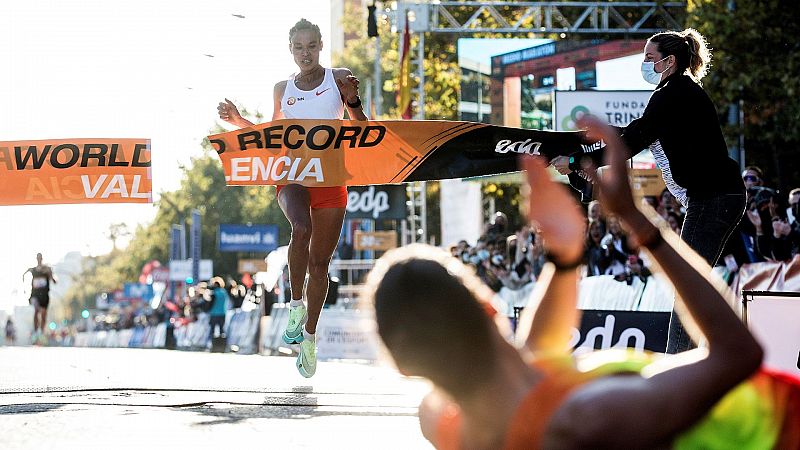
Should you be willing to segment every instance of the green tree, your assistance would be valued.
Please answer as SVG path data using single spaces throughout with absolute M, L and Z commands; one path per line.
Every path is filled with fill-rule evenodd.
M 65 319 L 77 319 L 83 309 L 93 309 L 96 304 L 96 295 L 105 292 L 109 292 L 121 287 L 126 279 L 124 275 L 118 270 L 119 266 L 115 263 L 124 252 L 113 250 L 109 254 L 96 256 L 83 256 L 81 272 L 75 276 L 62 301 L 67 312 Z
M 461 73 L 458 63 L 457 40 L 464 35 L 449 33 L 426 33 L 424 65 L 425 79 L 425 118 L 439 120 L 458 120 L 458 108 Z M 361 87 L 367 86 L 366 80 L 374 81 L 375 41 L 366 36 L 366 9 L 347 3 L 341 27 L 348 36 L 355 36 L 346 42 L 344 50 L 333 57 L 334 65 L 348 67 L 362 82 Z M 378 119 L 399 119 L 396 101 L 400 57 L 398 47 L 401 33 L 392 33 L 390 23 L 379 19 L 378 26 L 381 37 L 381 59 L 382 80 L 381 87 L 384 115 Z M 428 182 L 427 187 L 427 222 L 429 239 L 440 243 L 440 233 L 439 182 Z M 518 189 L 507 188 L 503 190 L 487 192 L 486 195 L 497 197 L 501 206 L 517 207 L 518 201 Z M 469 37 L 484 38 L 513 37 L 526 38 L 535 34 L 470 33 Z M 465 6 L 451 11 L 457 20 L 463 21 L 472 16 L 477 8 Z M 484 13 L 480 18 L 488 24 L 496 20 L 488 13 Z M 419 37 L 412 33 L 411 46 L 416 51 Z M 413 80 L 411 89 L 416 89 L 419 80 Z M 510 7 L 499 8 L 510 12 Z M 503 191 L 509 194 L 503 197 Z M 528 23 L 534 19 L 528 18 Z
M 689 0 L 687 25 L 695 28 L 707 38 L 713 50 L 712 66 L 708 76 L 703 81 L 705 88 L 715 103 L 724 123 L 728 123 L 727 116 L 731 105 L 742 101 L 744 114 L 744 127 L 733 125 L 725 128 L 727 142 L 730 146 L 738 141 L 739 133 L 743 133 L 747 164 L 755 164 L 764 169 L 771 185 L 784 189 L 796 187 L 800 182 L 800 123 L 797 119 L 800 114 L 800 44 L 796 38 L 800 31 L 800 16 L 796 2 L 784 0 L 741 1 L 705 0 Z
M 220 252 L 216 243 L 219 224 L 232 223 L 279 224 L 279 246 L 288 243 L 290 231 L 277 202 L 274 188 L 263 186 L 227 187 L 222 167 L 207 140 L 203 142 L 204 154 L 191 159 L 190 165 L 181 168 L 183 173 L 179 189 L 162 193 L 156 205 L 157 211 L 152 222 L 137 227 L 127 247 L 123 250 L 114 249 L 107 255 L 84 258 L 82 271 L 65 296 L 65 301 L 75 315 L 84 307 L 94 307 L 96 295 L 123 287 L 124 282 L 137 282 L 143 264 L 155 259 L 165 264 L 169 258 L 170 237 L 173 224 L 185 223 L 188 231 L 191 225 L 191 211 L 199 209 L 202 221 L 201 234 L 201 256 L 214 262 L 215 275 L 236 276 L 239 256 L 261 257 L 265 255 L 241 255 L 236 253 Z M 109 236 L 113 241 L 124 234 L 127 228 L 115 223 L 110 229 Z M 243 115 L 257 122 L 263 121 L 263 115 L 257 112 L 251 114 L 243 108 Z M 224 130 L 218 127 L 209 132 L 216 133 Z

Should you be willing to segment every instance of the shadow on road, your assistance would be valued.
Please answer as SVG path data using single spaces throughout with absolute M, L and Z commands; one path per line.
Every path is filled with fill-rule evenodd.
M 12 415 L 35 414 L 51 411 L 66 406 L 63 404 L 22 404 L 20 405 L 6 405 L 0 406 L 0 415 Z
M 211 405 L 199 407 L 175 408 L 172 410 L 197 413 L 214 419 L 197 423 L 193 426 L 211 426 L 225 424 L 235 424 L 248 419 L 308 419 L 326 416 L 369 416 L 378 417 L 383 416 L 406 417 L 413 417 L 417 415 L 416 411 L 408 412 L 386 411 L 387 408 L 370 410 L 370 408 L 363 407 L 319 405 L 309 405 L 307 398 L 304 405 L 271 405 L 249 406 L 227 405 Z

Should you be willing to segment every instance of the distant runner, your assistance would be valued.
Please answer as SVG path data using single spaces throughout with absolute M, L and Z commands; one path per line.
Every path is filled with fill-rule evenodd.
M 34 330 L 31 339 L 32 343 L 44 341 L 44 329 L 47 322 L 47 308 L 49 304 L 49 298 L 50 282 L 57 283 L 50 267 L 42 263 L 42 254 L 38 252 L 36 256 L 37 262 L 37 266 L 27 269 L 23 274 L 23 281 L 26 274 L 30 272 L 32 276 L 32 281 L 31 294 L 29 302 L 35 307 L 34 318 Z

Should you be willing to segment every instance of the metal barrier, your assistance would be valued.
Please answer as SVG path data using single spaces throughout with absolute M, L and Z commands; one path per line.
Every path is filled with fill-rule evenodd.
M 330 275 L 339 279 L 338 294 L 337 300 L 346 300 L 346 302 L 352 302 L 357 300 L 369 271 L 374 267 L 376 260 L 372 259 L 366 259 L 362 260 L 333 260 L 330 265 L 329 270 Z
M 800 292 L 792 291 L 779 291 L 751 290 L 743 289 L 742 294 L 742 319 L 756 338 L 761 344 L 764 350 L 764 364 L 795 375 L 800 375 L 800 327 L 797 323 L 797 319 L 800 315 Z

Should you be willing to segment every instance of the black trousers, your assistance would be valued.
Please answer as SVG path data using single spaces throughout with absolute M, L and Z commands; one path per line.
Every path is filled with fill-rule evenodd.
M 726 242 L 743 216 L 746 205 L 746 193 L 740 194 L 724 194 L 708 198 L 698 199 L 688 198 L 687 212 L 681 233 L 682 240 L 708 262 L 713 267 L 719 258 Z M 674 309 L 673 309 L 670 320 L 667 344 L 667 353 L 673 354 L 685 351 L 696 347 L 687 333 Z

